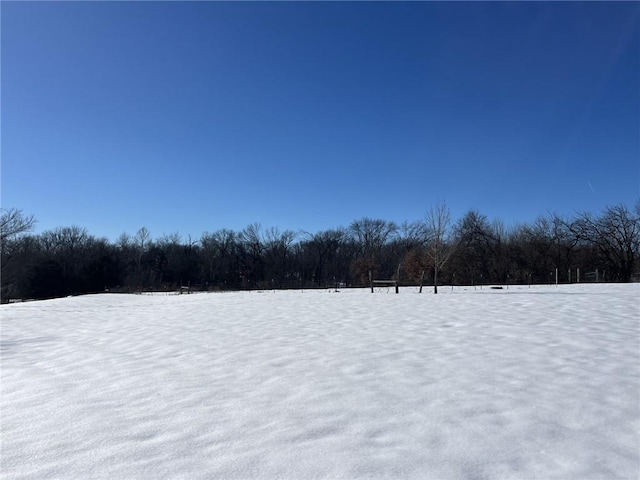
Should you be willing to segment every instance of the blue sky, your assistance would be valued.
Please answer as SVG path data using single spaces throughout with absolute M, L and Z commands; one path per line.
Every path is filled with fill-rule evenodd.
M 1 2 L 2 207 L 17 207 L 38 218 L 37 231 L 78 224 L 95 235 L 111 238 L 146 226 L 154 237 L 177 232 L 185 236 L 225 228 L 240 230 L 250 223 L 311 232 L 346 225 L 364 216 L 400 222 L 420 219 L 431 206 L 445 200 L 456 219 L 472 208 L 512 225 L 552 211 L 568 216 L 577 211 L 596 211 L 620 202 L 632 206 L 640 196 L 640 4 L 636 2 L 303 2 L 34 2 Z

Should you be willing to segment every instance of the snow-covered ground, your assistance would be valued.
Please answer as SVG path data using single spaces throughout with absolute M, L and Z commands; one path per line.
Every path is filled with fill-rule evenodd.
M 398 296 L 385 287 L 372 294 L 366 290 L 281 291 L 155 296 L 105 294 L 1 306 L 1 475 L 3 479 L 174 479 L 248 478 L 279 479 L 335 478 L 498 479 L 638 479 L 640 475 L 640 284 L 515 287 L 503 290 L 443 287 L 439 296 L 404 288 Z

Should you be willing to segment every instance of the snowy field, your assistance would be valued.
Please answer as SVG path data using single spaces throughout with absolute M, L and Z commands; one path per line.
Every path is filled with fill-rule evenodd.
M 182 295 L 96 295 L 1 306 L 1 475 L 3 479 L 316 479 L 390 478 L 395 479 L 638 479 L 640 475 L 640 284 L 515 287 L 503 290 L 443 287 L 439 296 L 406 288 L 397 295 L 385 287 L 372 294 L 368 290 L 277 291 Z

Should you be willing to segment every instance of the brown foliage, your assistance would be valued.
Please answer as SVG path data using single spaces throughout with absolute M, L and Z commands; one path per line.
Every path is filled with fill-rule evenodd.
M 421 248 L 412 248 L 405 256 L 403 260 L 403 268 L 409 277 L 415 280 L 420 280 L 425 270 L 429 269 L 429 261 L 427 256 Z

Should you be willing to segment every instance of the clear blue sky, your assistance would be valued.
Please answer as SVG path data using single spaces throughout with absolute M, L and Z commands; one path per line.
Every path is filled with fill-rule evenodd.
M 178 231 L 184 236 L 225 228 L 240 230 L 250 223 L 314 232 L 346 225 L 364 216 L 400 222 L 419 219 L 437 202 L 446 201 L 455 219 L 471 208 L 511 225 L 550 212 L 571 215 L 576 211 L 598 212 L 607 205 L 622 203 L 632 206 L 640 196 L 640 2 L 585 2 L 405 2 L 274 2 L 36 2 L 1 2 L 2 207 L 17 207 L 38 218 L 37 231 L 74 224 L 111 239 L 146 226 L 155 238 Z

